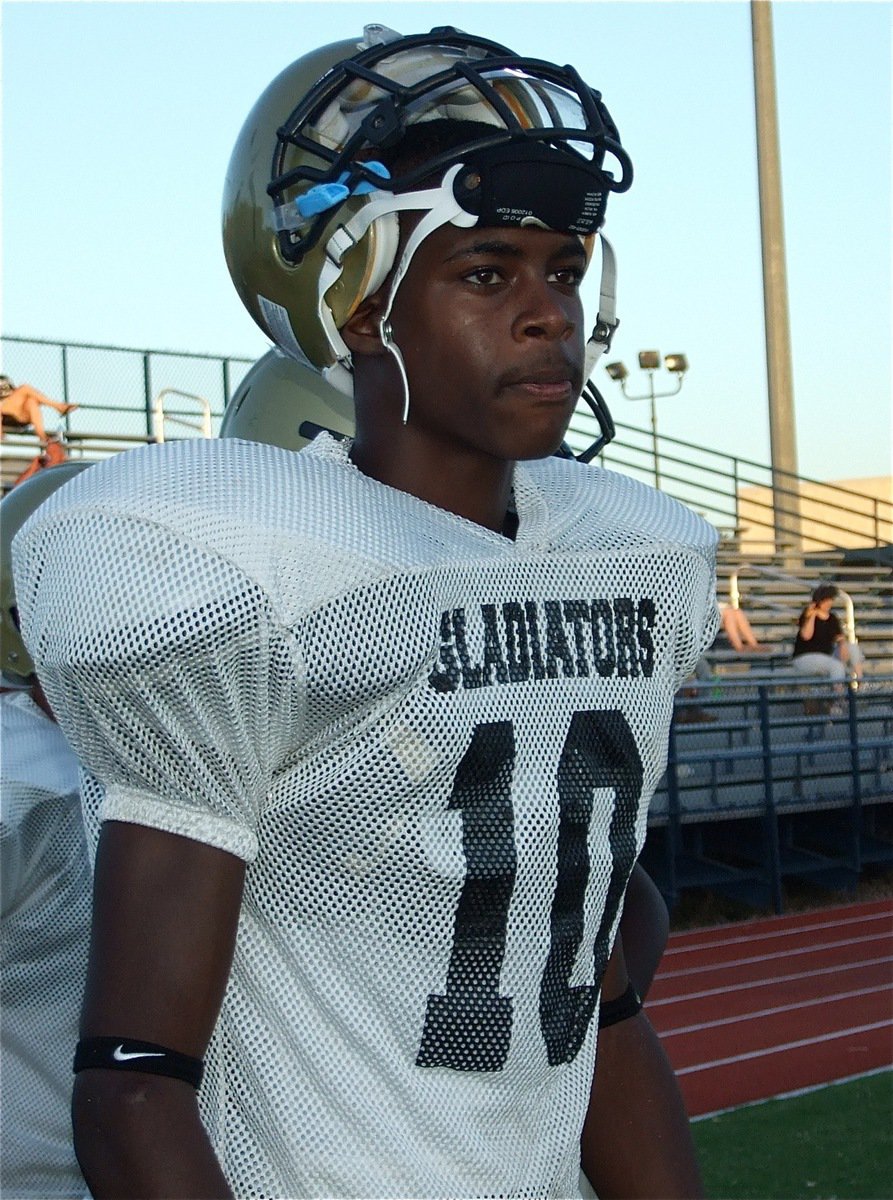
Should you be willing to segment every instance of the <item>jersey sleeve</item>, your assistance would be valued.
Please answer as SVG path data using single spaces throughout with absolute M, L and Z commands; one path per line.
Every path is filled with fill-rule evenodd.
M 16 589 L 23 634 L 54 712 L 76 754 L 104 789 L 101 818 L 133 822 L 199 840 L 250 861 L 257 854 L 257 827 L 276 766 L 285 753 L 298 705 L 294 645 L 276 621 L 266 592 L 218 552 L 131 513 L 95 512 L 83 507 L 49 521 L 27 524 L 14 543 Z

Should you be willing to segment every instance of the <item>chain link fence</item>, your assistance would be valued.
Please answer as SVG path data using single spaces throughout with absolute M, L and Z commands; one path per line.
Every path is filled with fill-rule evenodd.
M 200 432 L 203 400 L 210 408 L 212 433 L 217 433 L 225 405 L 253 363 L 253 359 L 53 341 L 4 335 L 1 339 L 3 372 L 16 384 L 28 383 L 53 398 L 80 406 L 60 421 L 66 434 L 80 440 L 91 436 L 143 440 L 154 436 L 152 413 L 154 401 L 164 392 L 164 415 L 171 424 L 168 437 L 193 436 Z

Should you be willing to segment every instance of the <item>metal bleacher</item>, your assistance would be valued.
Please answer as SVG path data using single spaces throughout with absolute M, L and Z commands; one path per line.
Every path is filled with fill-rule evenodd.
M 872 676 L 860 689 L 848 688 L 841 697 L 831 695 L 827 682 L 780 677 L 777 682 L 739 677 L 685 690 L 696 694 L 677 699 L 667 770 L 652 803 L 644 862 L 672 908 L 684 888 L 707 887 L 754 906 L 784 910 L 783 881 L 793 876 L 840 891 L 853 888 L 867 867 L 893 863 L 893 844 L 885 834 L 893 791 L 893 676 Z
M 718 597 L 742 607 L 765 650 L 737 654 L 719 639 L 706 656 L 712 678 L 687 681 L 677 698 L 666 769 L 651 806 L 643 862 L 672 908 L 688 889 L 710 889 L 754 907 L 784 910 L 786 880 L 799 879 L 836 890 L 853 888 L 864 873 L 893 865 L 893 536 L 893 505 L 831 484 L 821 500 L 824 532 L 867 527 L 871 532 L 854 548 L 806 538 L 807 551 L 786 544 L 774 550 L 772 505 L 762 519 L 752 503 L 746 519 L 766 526 L 763 544 L 744 539 L 740 495 L 743 486 L 766 486 L 771 468 L 661 436 L 660 476 L 663 489 L 699 511 L 719 529 Z M 71 457 L 97 459 L 167 437 L 207 435 L 217 429 L 225 405 L 251 360 L 73 345 L 4 337 L 5 368 L 13 378 L 32 378 L 80 408 L 65 420 L 64 441 Z M 857 639 L 866 661 L 864 679 L 835 692 L 828 682 L 796 675 L 789 664 L 798 616 L 816 584 L 834 582 L 847 595 L 848 637 Z M 654 474 L 653 442 L 644 432 L 618 423 L 618 435 L 604 456 L 608 466 L 648 480 Z M 5 434 L 0 450 L 4 491 L 37 453 L 37 442 L 27 433 Z M 82 394 L 72 382 L 82 376 L 97 381 L 113 368 L 124 385 Z M 584 413 L 575 417 L 568 439 L 579 448 L 594 435 L 593 421 Z M 789 494 L 823 485 L 789 476 Z M 55 391 L 45 382 L 55 372 L 60 384 Z
M 717 598 L 743 608 L 763 649 L 738 654 L 720 637 L 705 657 L 714 675 L 709 681 L 690 680 L 677 696 L 666 771 L 651 805 L 643 861 L 672 908 L 687 889 L 710 889 L 752 907 L 784 910 L 786 881 L 800 880 L 837 890 L 851 890 L 865 873 L 893 865 L 893 533 L 893 505 L 882 497 L 789 474 L 779 485 L 770 467 L 661 436 L 660 477 L 663 489 L 702 513 L 718 528 Z M 857 641 L 865 657 L 865 678 L 836 693 L 827 680 L 809 680 L 792 670 L 791 657 L 799 615 L 818 583 L 833 583 L 841 590 L 847 639 Z M 651 481 L 656 475 L 648 434 L 618 423 L 618 436 L 601 458 L 607 465 Z M 780 527 L 787 527 L 795 512 L 802 521 L 803 543 L 778 540 L 771 489 L 780 497 Z M 585 413 L 577 420 L 580 442 L 595 431 Z M 767 501 L 743 503 L 742 496 L 761 488 L 771 492 Z
M 795 878 L 837 890 L 852 889 L 865 871 L 893 864 L 889 806 L 893 797 L 893 581 L 882 547 L 873 559 L 851 562 L 844 551 L 832 550 L 743 561 L 732 546 L 721 542 L 718 563 L 719 599 L 740 603 L 765 650 L 736 653 L 718 641 L 706 657 L 714 672 L 711 681 L 692 681 L 677 698 L 667 771 L 652 804 L 644 861 L 672 907 L 684 888 L 707 887 L 753 906 L 784 910 L 784 880 Z M 848 598 L 844 626 L 865 654 L 865 675 L 838 692 L 825 680 L 810 680 L 792 670 L 790 660 L 799 613 L 818 582 L 835 582 Z

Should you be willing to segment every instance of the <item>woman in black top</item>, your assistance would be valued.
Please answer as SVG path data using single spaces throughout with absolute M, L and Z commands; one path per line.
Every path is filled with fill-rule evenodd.
M 838 593 L 837 586 L 824 583 L 814 590 L 810 604 L 800 614 L 793 654 L 793 665 L 800 672 L 809 675 L 825 676 L 836 681 L 845 680 L 850 662 L 860 672 L 861 656 L 851 655 L 851 651 L 856 648 L 847 642 L 839 619 L 831 610 Z

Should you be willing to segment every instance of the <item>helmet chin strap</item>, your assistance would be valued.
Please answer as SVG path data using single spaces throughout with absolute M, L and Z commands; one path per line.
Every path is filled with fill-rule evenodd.
M 383 191 L 373 197 L 348 221 L 334 231 L 326 246 L 326 259 L 319 275 L 317 304 L 319 317 L 337 361 L 323 372 L 323 376 L 338 389 L 349 396 L 353 395 L 353 376 L 350 352 L 343 340 L 325 298 L 326 291 L 341 277 L 344 254 L 360 240 L 375 220 L 390 226 L 382 241 L 395 253 L 398 237 L 397 214 L 402 211 L 424 211 L 425 215 L 410 237 L 392 279 L 385 311 L 380 320 L 380 329 L 383 343 L 396 360 L 402 380 L 404 395 L 404 424 L 409 415 L 408 383 L 402 355 L 391 335 L 389 317 L 397 290 L 421 241 L 439 227 L 451 222 L 459 226 L 472 227 L 479 218 L 461 208 L 453 193 L 452 182 L 462 165 L 457 163 L 447 173 L 438 188 L 397 194 Z M 392 258 L 372 269 L 363 300 L 380 286 L 393 262 Z
M 404 426 L 408 422 L 410 406 L 410 389 L 402 353 L 393 338 L 390 316 L 399 286 L 405 277 L 414 256 L 424 240 L 448 222 L 460 227 L 471 228 L 477 223 L 478 217 L 464 210 L 455 199 L 452 184 L 463 164 L 456 164 L 447 172 L 437 193 L 440 198 L 418 223 L 410 235 L 402 256 L 393 274 L 386 305 L 379 324 L 382 343 L 395 360 L 401 378 L 403 394 L 403 410 L 402 419 Z
M 591 378 L 598 360 L 610 347 L 612 339 L 619 323 L 616 314 L 616 259 L 612 244 L 600 233 L 599 238 L 602 249 L 602 261 L 599 304 L 595 325 L 586 345 L 584 361 L 584 384 Z

